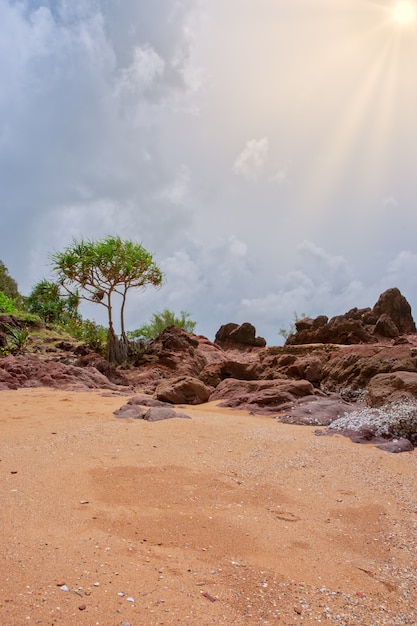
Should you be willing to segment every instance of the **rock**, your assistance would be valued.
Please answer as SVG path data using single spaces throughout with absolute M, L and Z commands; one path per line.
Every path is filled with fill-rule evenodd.
M 412 444 L 408 439 L 402 438 L 398 438 L 400 439 L 395 439 L 386 443 L 375 446 L 382 450 L 392 453 L 398 453 L 411 451 L 415 450 Z
M 151 422 L 157 421 L 174 418 L 191 419 L 189 416 L 184 413 L 175 411 L 171 408 L 165 407 L 150 407 L 146 412 L 143 418 L 145 420 Z
M 184 376 L 166 380 L 159 384 L 155 391 L 155 399 L 174 404 L 189 404 L 194 405 L 203 403 L 207 401 L 211 393 L 211 389 L 198 379 L 188 376 Z
M 261 337 L 256 337 L 256 328 L 251 324 L 247 322 L 240 325 L 234 323 L 230 323 L 222 326 L 221 327 L 216 334 L 214 343 L 219 345 L 223 348 L 228 347 L 236 347 L 240 348 L 253 347 L 265 347 L 266 343 L 265 339 Z
M 380 296 L 372 311 L 374 316 L 378 318 L 382 315 L 385 314 L 391 319 L 401 334 L 412 334 L 417 332 L 416 326 L 411 313 L 411 307 L 405 298 L 397 288 L 392 288 L 387 290 L 382 294 Z
M 127 404 L 114 411 L 114 415 L 118 418 L 122 418 L 127 419 L 127 418 L 136 419 L 143 419 L 146 412 L 146 409 L 137 405 L 132 406 L 132 405 Z
M 397 327 L 390 317 L 386 314 L 382 314 L 378 319 L 374 328 L 374 334 L 392 338 L 398 337 L 400 333 Z
M 233 379 L 224 379 L 210 396 L 210 401 L 215 400 L 221 400 L 220 406 L 245 409 L 254 413 L 263 414 L 277 413 L 282 405 L 290 403 L 300 397 L 314 394 L 314 388 L 311 383 L 305 380 L 296 381 L 287 379 L 252 381 L 244 381 Z
M 256 380 L 262 377 L 263 370 L 259 362 L 254 363 L 249 362 L 245 363 L 234 361 L 227 361 L 210 364 L 206 366 L 199 375 L 199 379 L 208 386 L 216 387 L 221 381 L 227 378 L 233 378 L 243 380 Z
M 107 389 L 116 390 L 120 389 L 94 367 L 87 367 L 83 368 L 52 361 L 45 361 L 35 355 L 28 354 L 16 356 L 8 356 L 0 360 L 0 384 L 6 385 L 10 389 L 15 389 L 23 387 L 40 387 L 45 386 L 60 389 L 78 390 L 99 389 Z
M 321 387 L 338 392 L 342 389 L 354 391 L 366 389 L 369 382 L 373 377 L 379 374 L 402 370 L 412 372 L 417 372 L 417 359 L 411 346 L 405 344 L 392 346 L 368 345 L 343 346 L 328 353 L 327 359 L 323 358 L 322 365 Z
M 183 413 L 175 411 L 172 407 L 162 406 L 151 407 L 146 409 L 138 405 L 126 404 L 114 411 L 114 415 L 118 418 L 123 418 L 142 419 L 151 422 L 174 418 L 191 419 L 189 416 Z
M 358 320 L 347 318 L 346 316 L 340 315 L 332 318 L 325 324 L 316 328 L 312 324 L 311 329 L 306 329 L 289 336 L 285 345 L 292 345 L 314 343 L 352 344 L 371 343 L 375 341 L 371 332 L 365 325 L 362 320 Z
M 320 316 L 314 319 L 306 318 L 297 321 L 295 325 L 297 332 L 286 339 L 286 345 L 296 345 L 312 343 L 329 343 L 349 345 L 364 343 L 373 343 L 377 340 L 375 336 L 394 338 L 404 334 L 412 334 L 417 332 L 411 312 L 411 306 L 397 288 L 393 288 L 384 292 L 379 298 L 373 309 L 368 308 L 362 309 L 355 308 L 342 315 L 335 316 L 328 321 L 325 316 Z
M 76 359 L 75 365 L 81 367 L 94 367 L 116 385 L 122 385 L 127 386 L 129 385 L 129 381 L 125 375 L 101 356 L 94 352 L 90 352 Z
M 406 399 L 417 398 L 417 372 L 397 371 L 394 372 L 378 374 L 371 379 L 368 385 L 367 392 L 367 404 L 371 407 L 380 407 L 386 404 Z
M 326 398 L 322 397 L 313 397 L 307 396 L 292 404 L 290 408 L 283 408 L 284 414 L 277 417 L 280 422 L 292 424 L 305 425 L 316 425 L 327 426 L 346 413 L 354 410 L 355 406 L 344 401 L 339 398 L 334 396 Z

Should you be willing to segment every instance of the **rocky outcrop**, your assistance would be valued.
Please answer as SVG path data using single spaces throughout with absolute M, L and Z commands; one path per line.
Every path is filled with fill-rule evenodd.
M 379 298 L 373 309 L 368 308 L 362 309 L 353 308 L 345 314 L 333 317 L 329 320 L 324 316 L 320 316 L 314 319 L 310 318 L 305 318 L 296 322 L 296 333 L 289 336 L 285 345 L 292 345 L 314 343 L 329 343 L 349 345 L 364 343 L 376 343 L 380 337 L 393 338 L 403 335 L 416 333 L 416 327 L 411 312 L 411 307 L 405 298 L 397 288 L 392 288 L 384 292 Z
M 393 322 L 400 334 L 412 334 L 417 332 L 411 311 L 411 307 L 406 299 L 397 288 L 391 288 L 384 292 L 379 298 L 372 311 L 373 314 L 377 319 L 384 315 L 388 317 Z
M 372 407 L 380 407 L 388 403 L 390 403 L 417 398 L 417 372 L 397 371 L 395 372 L 378 374 L 371 379 L 367 388 L 367 404 Z
M 231 348 L 246 349 L 256 347 L 261 348 L 266 346 L 266 342 L 264 338 L 256 336 L 256 328 L 251 324 L 247 322 L 240 325 L 234 323 L 230 323 L 222 326 L 215 335 L 215 343 L 224 349 Z
M 98 389 L 120 389 L 94 367 L 87 367 L 83 368 L 52 361 L 45 361 L 34 355 L 22 355 L 18 357 L 8 356 L 0 360 L 0 389 L 16 389 L 26 387 L 40 387 L 44 386 L 59 389 L 79 390 Z

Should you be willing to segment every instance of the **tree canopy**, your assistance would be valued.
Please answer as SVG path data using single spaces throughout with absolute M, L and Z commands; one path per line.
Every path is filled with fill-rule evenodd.
M 78 311 L 79 297 L 77 293 L 71 294 L 62 294 L 62 287 L 57 283 L 51 282 L 44 279 L 35 285 L 28 297 L 25 298 L 25 303 L 27 310 L 31 313 L 38 315 L 47 323 L 54 324 L 59 324 L 64 323 L 70 319 L 81 319 Z
M 123 342 L 127 343 L 124 316 L 127 293 L 131 288 L 144 289 L 149 285 L 157 287 L 162 284 L 163 276 L 161 271 L 154 261 L 152 254 L 141 245 L 130 240 L 124 240 L 117 236 L 109 236 L 101 240 L 96 241 L 92 240 L 76 239 L 64 251 L 55 253 L 51 256 L 53 268 L 57 275 L 59 284 L 71 295 L 78 294 L 79 298 L 102 305 L 107 309 L 108 319 L 108 357 L 110 361 L 117 362 L 122 360 L 120 352 L 121 347 L 116 340 L 113 321 L 113 301 L 116 294 L 121 297 L 120 315 L 121 333 Z
M 0 259 L 0 292 L 3 292 L 4 295 L 13 300 L 17 300 L 20 296 L 17 283 L 9 274 L 8 270 L 4 263 Z

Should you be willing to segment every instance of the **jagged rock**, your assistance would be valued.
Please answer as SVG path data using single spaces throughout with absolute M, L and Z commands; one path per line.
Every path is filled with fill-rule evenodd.
M 328 343 L 349 345 L 363 343 L 370 343 L 375 342 L 375 339 L 370 331 L 361 320 L 351 319 L 342 315 L 331 318 L 326 324 L 316 328 L 312 325 L 310 330 L 306 329 L 289 336 L 285 345 L 292 345 L 314 343 Z
M 375 326 L 374 330 L 374 334 L 392 338 L 398 337 L 400 333 L 397 327 L 393 321 L 388 315 L 384 313 L 378 319 Z
M 371 379 L 368 385 L 367 404 L 372 407 L 380 407 L 388 403 L 392 403 L 401 400 L 413 398 L 417 398 L 417 372 L 397 371 L 394 372 L 378 374 Z
M 82 368 L 53 361 L 44 361 L 37 356 L 28 354 L 19 356 L 8 356 L 0 360 L 0 384 L 2 388 L 13 389 L 24 387 L 39 387 L 46 386 L 59 389 L 85 390 L 92 389 L 107 389 L 118 390 L 117 386 L 109 381 L 107 377 L 93 367 Z
M 385 313 L 393 321 L 401 334 L 412 334 L 417 332 L 416 326 L 411 313 L 411 307 L 406 299 L 397 288 L 392 288 L 385 291 L 379 298 L 373 309 L 373 314 L 378 318 Z
M 222 326 L 221 327 L 216 334 L 215 339 L 215 344 L 217 344 L 224 348 L 227 347 L 265 347 L 266 343 L 265 339 L 261 337 L 256 337 L 256 328 L 251 324 L 247 322 L 240 325 L 234 323 L 230 323 Z
M 284 405 L 292 402 L 298 398 L 303 396 L 314 395 L 315 391 L 311 383 L 305 380 L 300 380 L 296 381 L 287 379 L 254 381 L 244 381 L 233 379 L 224 379 L 210 396 L 210 401 L 215 400 L 221 400 L 220 406 L 245 409 L 254 413 L 265 414 L 275 413 Z
M 382 293 L 373 309 L 368 308 L 362 309 L 354 308 L 343 315 L 336 316 L 327 321 L 325 316 L 320 316 L 314 320 L 310 318 L 305 318 L 297 321 L 295 325 L 297 332 L 287 338 L 286 345 L 295 345 L 313 343 L 329 343 L 349 345 L 365 343 L 375 343 L 377 340 L 376 336 L 395 338 L 399 335 L 416 333 L 416 327 L 412 317 L 410 305 L 397 288 L 392 288 Z
M 341 346 L 329 353 L 327 360 L 322 360 L 322 371 L 321 384 L 322 388 L 338 392 L 342 389 L 355 391 L 365 389 L 372 378 L 378 374 L 387 373 L 402 370 L 413 372 L 417 372 L 417 360 L 413 347 L 406 345 L 383 346 L 377 345 L 357 345 L 355 346 Z
M 184 376 L 166 380 L 159 384 L 155 391 L 155 396 L 157 400 L 168 402 L 175 404 L 190 404 L 192 405 L 201 404 L 208 401 L 211 391 L 211 389 L 198 379 L 188 376 Z

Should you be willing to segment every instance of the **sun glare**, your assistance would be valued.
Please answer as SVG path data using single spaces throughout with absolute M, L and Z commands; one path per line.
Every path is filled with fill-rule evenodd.
M 417 20 L 417 7 L 416 3 L 412 0 L 398 0 L 395 4 L 392 9 L 392 16 L 394 21 L 401 25 L 410 25 L 414 24 Z

